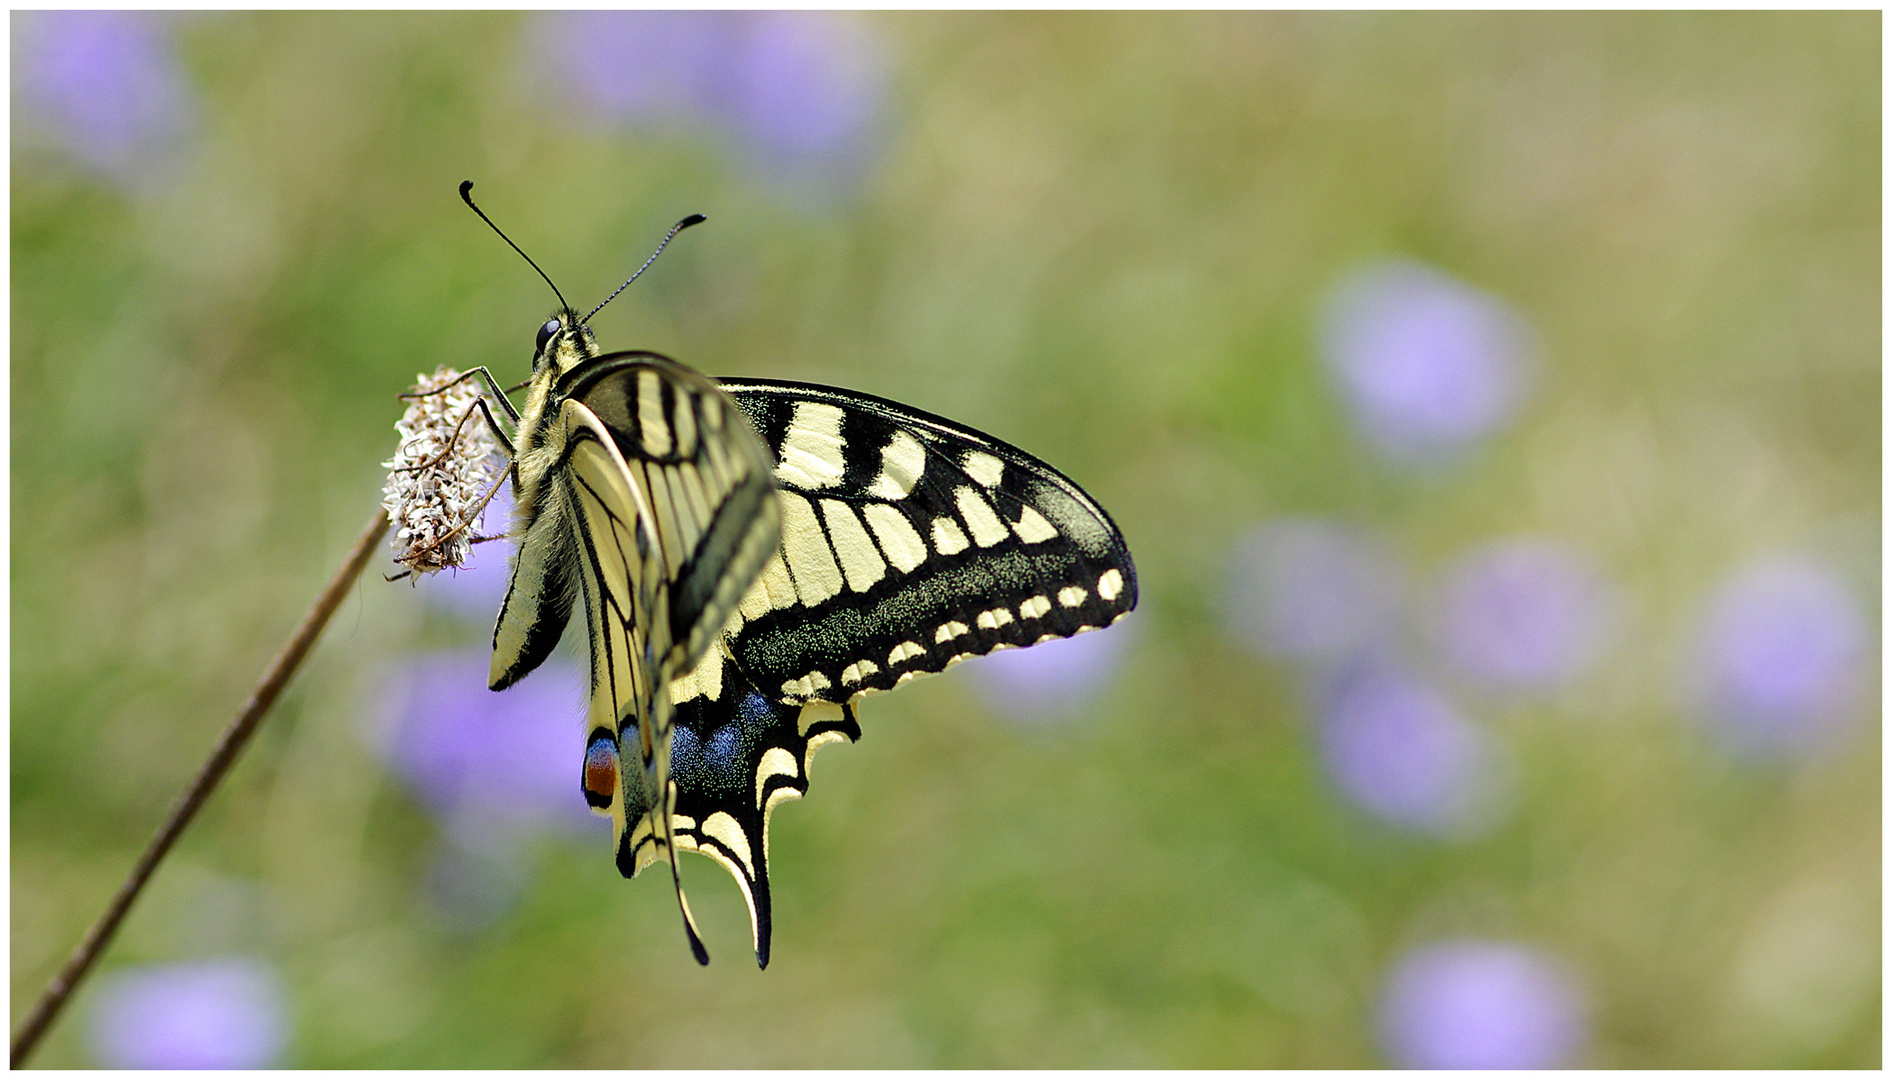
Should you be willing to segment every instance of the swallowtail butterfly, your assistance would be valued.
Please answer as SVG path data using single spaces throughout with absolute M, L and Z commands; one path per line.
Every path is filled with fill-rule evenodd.
M 539 329 L 525 407 L 517 413 L 493 384 L 494 399 L 512 417 L 516 557 L 495 632 L 489 685 L 503 690 L 544 661 L 582 600 L 593 670 L 581 788 L 594 811 L 613 818 L 617 868 L 627 877 L 667 858 L 692 950 L 708 961 L 676 874 L 675 851 L 698 850 L 730 870 L 748 902 L 758 965 L 768 964 L 771 929 L 767 822 L 776 805 L 807 793 L 811 757 L 825 743 L 858 739 L 857 700 L 974 656 L 1108 626 L 1135 607 L 1137 580 L 1126 542 L 1102 507 L 1056 469 L 1007 443 L 933 415 L 859 392 L 794 382 L 707 378 L 655 352 L 600 352 L 590 327 L 561 298 L 559 311 Z

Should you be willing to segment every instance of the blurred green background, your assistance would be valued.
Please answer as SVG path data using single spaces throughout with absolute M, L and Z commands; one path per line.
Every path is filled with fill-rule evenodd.
M 1501 942 L 1552 974 L 1528 1063 L 1605 1067 L 1876 1066 L 1880 1063 L 1880 15 L 1030 14 L 616 16 L 213 13 L 193 17 L 13 15 L 11 973 L 14 1024 L 89 924 L 377 502 L 401 390 L 442 363 L 521 379 L 551 299 L 539 278 L 458 203 L 459 180 L 582 310 L 605 296 L 683 213 L 710 215 L 592 324 L 605 348 L 657 348 L 709 373 L 825 381 L 893 398 L 991 432 L 1056 464 L 1111 510 L 1137 557 L 1143 602 L 1116 636 L 1106 681 L 1074 685 L 1072 707 L 1019 717 L 972 663 L 864 704 L 862 744 L 823 752 L 809 797 L 774 816 L 775 958 L 758 974 L 738 893 L 707 860 L 683 864 L 715 963 L 692 963 L 662 874 L 622 881 L 602 835 L 549 827 L 502 846 L 491 902 L 456 906 L 441 822 L 369 735 L 408 657 L 481 648 L 491 624 L 371 571 L 35 1061 L 44 1066 L 115 1064 L 106 989 L 115 974 L 233 955 L 267 973 L 278 1015 L 259 1062 L 311 1067 L 764 1066 L 1308 1067 L 1443 1063 L 1402 1017 L 1396 969 L 1435 942 Z M 1374 540 L 1410 583 L 1394 647 L 1505 777 L 1477 827 L 1427 827 L 1363 803 L 1321 733 L 1330 670 L 1244 635 L 1244 536 L 1276 520 L 1322 521 Z M 1385 259 L 1408 259 L 1527 327 L 1529 386 L 1488 430 L 1417 462 L 1374 443 L 1322 343 L 1337 284 Z M 1595 659 L 1547 691 L 1489 693 L 1451 671 L 1427 614 L 1461 552 L 1524 534 L 1580 550 L 1616 599 Z M 1730 574 L 1785 552 L 1841 596 L 1811 616 L 1834 684 L 1808 737 L 1732 749 L 1687 671 Z M 538 720 L 569 746 L 572 799 L 582 752 L 576 704 Z

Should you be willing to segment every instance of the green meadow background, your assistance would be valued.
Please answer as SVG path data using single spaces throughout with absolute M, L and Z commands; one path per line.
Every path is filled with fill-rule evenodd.
M 809 797 L 774 816 L 775 956 L 757 972 L 739 893 L 706 859 L 682 864 L 714 964 L 691 961 L 663 873 L 620 879 L 603 836 L 550 828 L 508 845 L 505 899 L 474 920 L 440 913 L 441 824 L 365 733 L 409 656 L 480 648 L 491 627 L 371 570 L 35 1060 L 38 1066 L 100 1065 L 97 992 L 115 972 L 206 957 L 256 957 L 282 980 L 282 1065 L 309 1067 L 1348 1067 L 1408 1063 L 1384 1033 L 1387 974 L 1416 947 L 1463 938 L 1517 943 L 1553 960 L 1575 989 L 1578 1035 L 1546 1063 L 1596 1067 L 1876 1067 L 1881 1063 L 1880 446 L 1880 15 L 858 14 L 817 23 L 853 50 L 856 136 L 821 153 L 762 147 L 711 113 L 653 106 L 628 119 L 575 99 L 570 74 L 603 44 L 538 14 L 204 14 L 161 21 L 151 39 L 177 74 L 169 137 L 109 159 L 74 144 L 70 115 L 37 112 L 19 80 L 45 16 L 15 14 L 11 222 L 11 988 L 14 1025 L 89 924 L 376 505 L 404 388 L 441 364 L 523 378 L 549 291 L 454 195 L 460 180 L 582 311 L 609 293 L 683 213 L 710 216 L 592 323 L 606 348 L 656 348 L 710 373 L 834 382 L 992 431 L 1057 465 L 1109 508 L 1134 551 L 1143 590 L 1106 683 L 1051 719 L 1016 717 L 968 665 L 864 703 L 862 743 L 821 753 Z M 1474 836 L 1402 828 L 1349 801 L 1323 762 L 1316 677 L 1230 632 L 1231 561 L 1251 528 L 1282 518 L 1335 520 L 1378 537 L 1419 582 L 1489 538 L 1550 533 L 1582 548 L 1619 591 L 1621 617 L 1599 660 L 1553 694 L 1451 697 L 1509 761 L 1507 810 Z M 1444 464 L 1412 466 L 1366 442 L 1321 357 L 1322 305 L 1346 274 L 1383 258 L 1412 258 L 1499 299 L 1531 329 L 1534 387 L 1507 421 Z M 1775 551 L 1810 553 L 1857 604 L 1865 637 L 1837 734 L 1807 751 L 1729 753 L 1697 714 L 1680 671 L 1709 595 L 1742 564 Z M 542 723 L 569 732 L 573 800 L 582 750 L 577 706 Z M 763 64 L 676 52 L 650 63 Z

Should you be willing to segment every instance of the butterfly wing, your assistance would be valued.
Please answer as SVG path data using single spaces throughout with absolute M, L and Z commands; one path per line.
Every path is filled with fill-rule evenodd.
M 759 965 L 768 963 L 772 908 L 768 887 L 768 819 L 775 805 L 806 793 L 812 754 L 827 742 L 860 737 L 852 700 L 973 656 L 1107 626 L 1135 607 L 1136 573 L 1123 537 L 1099 505 L 1057 470 L 1007 443 L 935 416 L 865 394 L 808 384 L 723 379 L 723 386 L 772 448 L 783 525 L 781 543 L 724 627 L 721 646 L 670 688 L 676 708 L 672 763 L 680 791 L 674 824 L 678 846 L 693 847 L 724 865 L 741 885 L 750 910 Z M 638 856 L 648 863 L 657 851 L 645 846 Z
M 623 352 L 599 357 L 561 382 L 570 399 L 590 410 L 606 428 L 634 486 L 645 494 L 662 559 L 658 574 L 667 611 L 667 650 L 661 650 L 666 680 L 693 669 L 779 542 L 779 516 L 769 471 L 772 458 L 742 414 L 714 381 L 652 352 Z
M 543 443 L 552 462 L 496 633 L 494 672 L 517 678 L 540 660 L 556 637 L 535 622 L 571 609 L 573 586 L 584 601 L 592 662 L 592 684 L 583 785 L 589 804 L 613 818 L 618 867 L 628 877 L 642 867 L 635 850 L 673 852 L 670 807 L 677 794 L 670 776 L 671 718 L 670 682 L 694 668 L 779 540 L 779 515 L 766 452 L 752 429 L 715 384 L 661 355 L 619 352 L 590 360 L 561 377 L 555 390 L 562 405 Z M 698 960 L 706 961 L 679 884 L 678 897 Z
M 821 702 L 790 704 L 765 696 L 747 678 L 719 646 L 689 675 L 672 683 L 675 705 L 671 771 L 679 790 L 672 820 L 678 849 L 695 850 L 722 864 L 738 882 L 750 912 L 759 967 L 768 965 L 772 920 L 768 865 L 768 819 L 776 805 L 806 793 L 809 764 L 815 751 L 830 741 L 860 737 L 852 705 Z M 654 846 L 646 845 L 640 855 L 647 863 L 656 857 Z
M 1001 440 L 918 410 L 865 394 L 808 384 L 726 379 L 723 385 L 776 453 L 775 478 L 782 488 L 783 544 L 738 607 L 740 623 L 727 633 L 734 660 L 765 693 L 787 702 L 844 702 L 858 693 L 889 690 L 911 677 L 940 671 L 961 659 L 1108 626 L 1136 606 L 1135 568 L 1121 533 L 1098 503 L 1051 466 Z

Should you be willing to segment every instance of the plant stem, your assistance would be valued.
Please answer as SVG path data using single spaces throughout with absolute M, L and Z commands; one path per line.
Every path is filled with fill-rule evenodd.
M 12 1040 L 10 1067 L 20 1068 L 111 940 L 152 874 L 229 769 L 310 650 L 315 641 L 368 562 L 390 524 L 385 510 L 378 508 L 341 567 L 337 570 L 282 650 L 274 658 L 248 700 L 177 802 L 108 906 L 37 1001 Z

